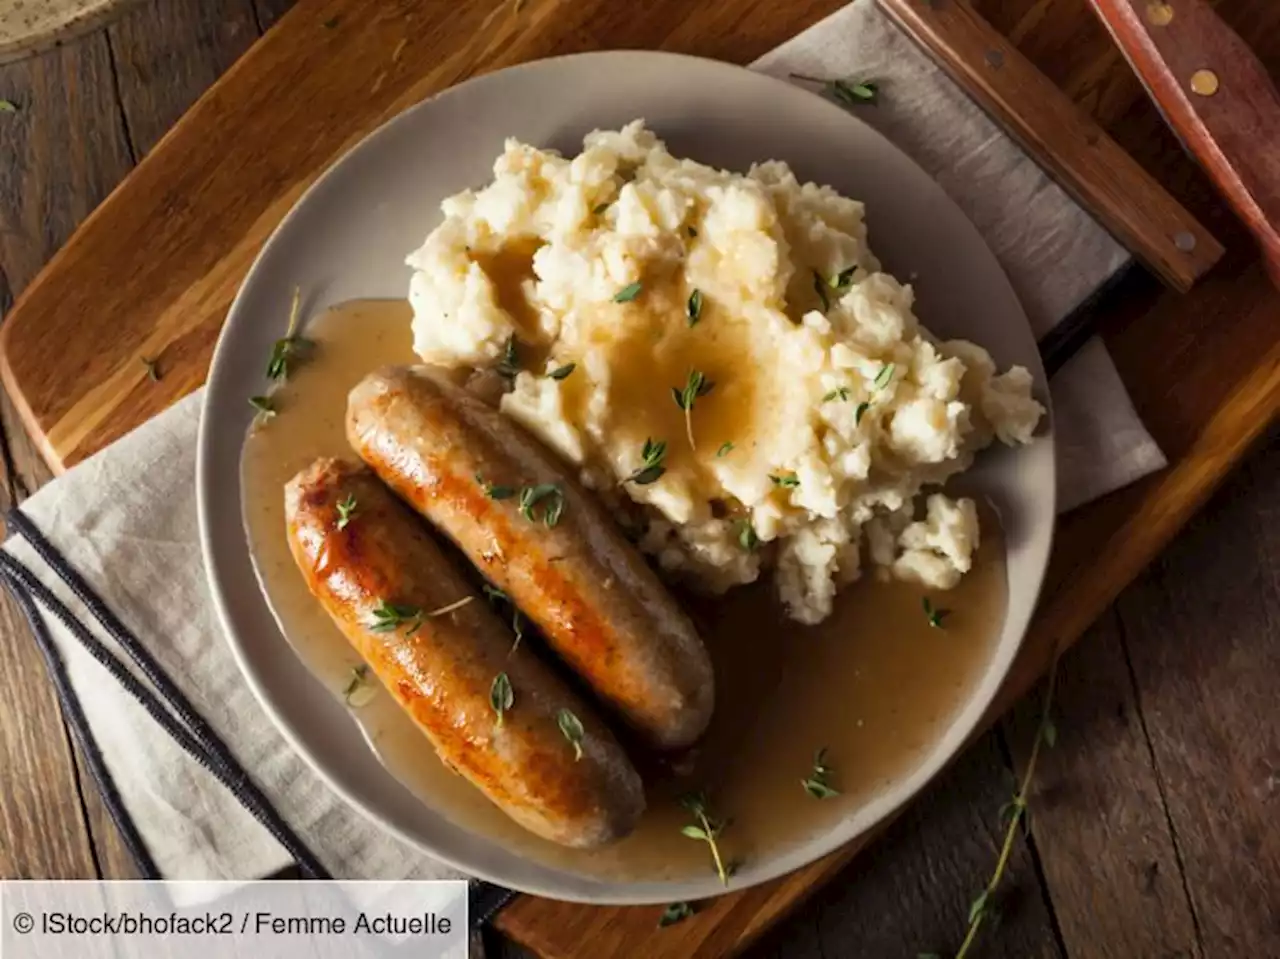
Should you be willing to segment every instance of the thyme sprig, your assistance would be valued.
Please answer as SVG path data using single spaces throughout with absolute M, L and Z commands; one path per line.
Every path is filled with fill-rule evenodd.
M 490 704 L 497 717 L 496 722 L 496 727 L 502 727 L 505 713 L 513 706 L 514 700 L 513 688 L 508 674 L 504 671 L 497 674 L 491 683 L 490 696 Z
M 542 522 L 550 529 L 559 523 L 565 507 L 565 499 L 563 491 L 558 484 L 546 483 L 521 488 L 519 502 L 519 511 L 528 521 L 534 522 L 538 519 L 534 512 L 541 503 L 542 506 Z
M 520 610 L 511 600 L 507 593 L 489 583 L 484 583 L 482 588 L 491 605 L 496 606 L 504 604 L 510 607 L 512 614 L 511 628 L 515 638 L 512 646 L 507 655 L 509 657 L 515 654 L 521 643 L 524 633 L 524 621 Z
M 336 529 L 340 531 L 346 528 L 354 518 L 357 507 L 357 500 L 354 494 L 349 494 L 335 505 L 338 516 L 336 523 Z
M 666 927 L 678 923 L 690 917 L 695 914 L 695 910 L 689 902 L 682 901 L 668 904 L 659 919 L 658 927 Z
M 952 959 L 967 959 L 975 945 L 979 932 L 985 920 L 994 913 L 993 898 L 1007 869 L 1020 824 L 1027 816 L 1028 798 L 1042 747 L 1053 748 L 1057 740 L 1057 730 L 1052 718 L 1052 711 L 1060 654 L 1060 650 L 1055 652 L 1055 656 L 1049 671 L 1041 716 L 1024 773 L 1017 792 L 1001 811 L 1001 818 L 1008 818 L 1008 823 L 995 868 L 988 883 L 970 905 L 966 935 Z
M 706 793 L 699 791 L 682 796 L 679 803 L 695 818 L 695 823 L 684 826 L 681 832 L 685 837 L 706 842 L 711 851 L 716 871 L 722 883 L 727 886 L 731 871 L 727 869 L 719 848 L 718 839 L 730 823 L 715 816 L 711 811 Z
M 686 304 L 686 314 L 689 327 L 693 327 L 700 321 L 703 308 L 703 295 L 701 291 L 695 288 L 691 293 Z
M 879 94 L 879 85 L 877 81 L 869 79 L 855 80 L 846 78 L 840 79 L 824 79 L 797 73 L 790 73 L 791 78 L 822 85 L 822 94 L 833 101 L 845 107 L 852 107 L 875 103 Z
M 664 463 L 666 457 L 667 445 L 665 441 L 646 438 L 642 447 L 641 456 L 641 466 L 620 482 L 625 483 L 632 482 L 638 485 L 649 485 L 658 480 L 666 471 Z
M 935 607 L 929 598 L 926 596 L 922 598 L 922 608 L 930 627 L 939 630 L 945 629 L 943 621 L 951 613 L 951 609 L 939 608 Z
M 575 757 L 575 762 L 580 761 L 583 755 L 583 740 L 586 732 L 580 720 L 570 709 L 562 708 L 556 713 L 557 723 L 562 734 L 574 749 Z
M 267 378 L 277 382 L 285 380 L 288 375 L 290 362 L 295 359 L 301 359 L 314 345 L 312 341 L 299 335 L 298 331 L 301 315 L 301 298 L 300 287 L 295 286 L 291 303 L 288 325 L 285 337 L 275 341 L 266 371 Z
M 250 396 L 248 403 L 258 412 L 254 420 L 255 426 L 261 426 L 277 415 L 278 411 L 272 398 L 266 395 Z
M 521 368 L 521 362 L 518 342 L 513 334 L 507 338 L 503 347 L 503 351 L 496 368 L 499 375 L 509 380 L 514 380 Z
M 368 703 L 372 698 L 375 690 L 369 679 L 370 667 L 364 662 L 352 668 L 348 682 L 344 689 L 342 694 L 344 702 L 350 708 L 359 708 Z
M 448 614 L 467 605 L 475 599 L 469 595 L 439 608 L 426 612 L 417 606 L 406 604 L 393 604 L 383 599 L 372 611 L 372 618 L 367 627 L 373 632 L 394 632 L 404 628 L 406 636 L 411 636 L 419 630 L 426 620 Z
M 684 388 L 671 387 L 673 397 L 677 405 L 684 413 L 686 433 L 691 449 L 696 450 L 696 444 L 694 438 L 692 424 L 692 412 L 697 399 L 710 393 L 715 388 L 715 383 L 707 379 L 703 372 L 696 370 L 690 370 Z
M 840 795 L 840 791 L 831 785 L 830 778 L 834 771 L 826 762 L 827 749 L 823 747 L 815 753 L 812 772 L 809 777 L 801 781 L 801 785 L 810 796 L 817 799 L 828 799 Z

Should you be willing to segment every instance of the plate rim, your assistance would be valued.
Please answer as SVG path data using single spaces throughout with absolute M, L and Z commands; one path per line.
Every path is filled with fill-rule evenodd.
M 1043 589 L 1057 526 L 1057 454 L 1052 403 L 1047 377 L 1038 350 L 1030 370 L 1045 412 L 1034 442 L 1046 445 L 1050 464 L 1047 496 L 1051 520 L 1039 559 L 1034 589 L 1028 589 L 1028 611 L 1015 643 L 1003 639 L 948 725 L 920 753 L 915 765 L 837 823 L 845 824 L 868 809 L 879 807 L 862 827 L 838 840 L 839 825 L 821 832 L 827 843 L 809 836 L 780 853 L 748 881 L 708 890 L 702 880 L 607 880 L 612 887 L 661 886 L 663 893 L 637 896 L 596 891 L 581 893 L 519 883 L 438 850 L 350 792 L 321 758 L 313 754 L 274 701 L 274 694 L 249 658 L 230 611 L 235 599 L 224 589 L 210 503 L 214 478 L 213 437 L 215 430 L 229 428 L 212 412 L 222 372 L 233 348 L 228 332 L 235 327 L 247 292 L 301 210 L 354 155 L 368 148 L 376 138 L 438 101 L 475 86 L 508 82 L 520 74 L 590 60 L 619 60 L 638 57 L 719 70 L 729 78 L 764 83 L 815 108 L 816 95 L 775 76 L 726 61 L 666 51 L 615 49 L 579 52 L 532 60 L 476 75 L 414 103 L 378 125 L 332 160 L 299 196 L 262 245 L 237 289 L 215 346 L 202 400 L 196 454 L 196 492 L 200 547 L 217 618 L 237 666 L 264 711 L 290 747 L 336 796 L 379 828 L 420 853 L 465 874 L 527 894 L 593 905 L 656 905 L 682 898 L 701 899 L 745 890 L 796 871 L 861 840 L 893 818 L 937 778 L 970 745 L 1009 674 L 1022 647 Z M 1036 338 L 1023 306 L 1001 264 L 968 215 L 913 158 L 868 123 L 825 99 L 821 105 L 835 121 L 859 125 L 864 135 L 879 140 L 933 185 L 963 220 L 993 264 L 1033 343 Z M 263 594 L 254 597 L 270 607 L 270 600 Z

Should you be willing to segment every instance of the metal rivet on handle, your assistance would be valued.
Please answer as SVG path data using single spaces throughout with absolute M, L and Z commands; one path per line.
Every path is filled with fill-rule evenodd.
M 1185 253 L 1190 253 L 1196 248 L 1197 242 L 1195 236 L 1188 231 L 1180 231 L 1174 235 L 1174 243 L 1178 250 Z
M 1174 18 L 1174 10 L 1170 5 L 1162 0 L 1153 0 L 1147 5 L 1146 12 L 1148 23 L 1160 27 L 1168 25 Z
M 998 69 L 1004 65 L 1004 54 L 999 50 L 991 50 L 986 53 L 985 58 L 986 62 L 992 67 Z
M 1220 85 L 1219 76 L 1211 70 L 1203 69 L 1195 72 L 1190 79 L 1190 89 L 1198 95 L 1209 97 L 1214 95 L 1218 90 Z

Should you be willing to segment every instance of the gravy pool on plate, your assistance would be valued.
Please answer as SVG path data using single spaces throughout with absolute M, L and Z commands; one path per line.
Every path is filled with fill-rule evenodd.
M 389 770 L 418 796 L 459 824 L 543 862 L 616 879 L 655 880 L 701 876 L 712 868 L 707 847 L 679 832 L 691 819 L 675 799 L 692 788 L 708 789 L 716 814 L 734 820 L 719 841 L 728 860 L 751 858 L 802 842 L 829 827 L 911 769 L 947 726 L 984 670 L 1000 632 L 1005 603 L 1004 549 L 995 517 L 983 516 L 983 539 L 971 570 L 954 590 L 932 592 L 905 582 L 866 578 L 839 593 L 832 616 L 815 628 L 788 621 L 767 584 L 755 584 L 714 600 L 683 597 L 715 661 L 718 696 L 714 718 L 690 768 L 644 767 L 650 806 L 635 833 L 615 845 L 590 851 L 567 850 L 527 833 L 439 761 L 425 738 L 393 701 L 375 686 L 350 711 Z M 384 364 L 413 362 L 409 306 L 396 300 L 347 303 L 315 319 L 305 331 L 317 348 L 275 395 L 280 415 L 249 435 L 242 462 L 248 531 L 260 578 L 282 627 L 307 667 L 340 698 L 360 661 L 308 591 L 291 558 L 284 534 L 283 484 L 318 455 L 351 456 L 343 428 L 348 390 L 368 372 Z M 814 752 L 824 746 L 838 797 L 816 800 L 800 785 L 812 772 Z M 935 629 L 921 606 L 924 597 L 949 612 Z

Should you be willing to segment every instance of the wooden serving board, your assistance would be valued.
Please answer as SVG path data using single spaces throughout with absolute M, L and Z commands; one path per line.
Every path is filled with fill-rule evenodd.
M 604 0 L 303 0 L 205 95 L 86 223 L 23 295 L 0 331 L 0 374 L 50 465 L 59 471 L 100 449 L 201 384 L 228 303 L 262 242 L 316 175 L 367 131 L 415 101 L 473 74 L 541 56 L 600 48 L 664 48 L 747 63 L 837 8 L 841 0 L 713 0 L 694 6 L 680 0 L 625 4 Z M 1102 331 L 1141 415 L 1171 460 L 1170 469 L 1064 518 L 1037 622 L 996 708 L 1002 711 L 1043 672 L 1055 653 L 1074 640 L 1182 525 L 1280 409 L 1280 296 L 1268 285 L 1249 245 L 1148 107 L 1122 63 L 1076 1 L 983 0 L 978 9 L 1008 32 L 1011 9 L 1038 10 L 1065 30 L 1021 31 L 1022 51 L 1099 122 L 1077 144 L 1042 143 L 1053 157 L 1089 157 L 1093 131 L 1105 129 L 1228 246 L 1228 257 L 1185 297 L 1140 278 L 1126 284 Z M 498 927 L 546 957 L 719 957 L 733 954 L 758 937 L 856 854 L 852 846 L 784 879 L 707 903 L 694 918 L 658 932 L 656 908 L 597 908 L 521 896 L 498 917 Z M 1125 238 L 1172 284 L 1187 286 L 1218 258 L 1205 244 L 1191 261 L 1159 260 L 1168 239 L 1147 222 Z M 1255 14 L 1250 38 L 1265 56 L 1280 56 L 1280 7 Z M 995 114 L 1018 104 L 998 77 L 976 73 Z M 970 13 L 952 0 L 931 0 L 929 11 Z M 141 357 L 158 358 L 164 378 L 149 381 Z M 1105 203 L 1101 218 L 1122 234 L 1125 222 L 1106 218 L 1122 207 Z

